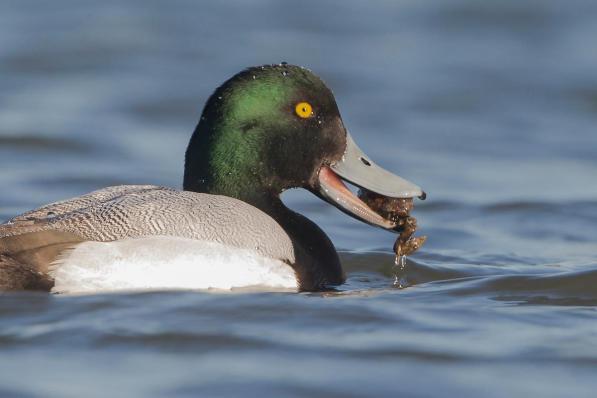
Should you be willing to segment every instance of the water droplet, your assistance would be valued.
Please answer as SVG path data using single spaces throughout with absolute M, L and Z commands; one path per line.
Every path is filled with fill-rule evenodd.
M 401 256 L 397 255 L 395 258 L 395 266 L 392 268 L 395 270 L 394 279 L 393 285 L 401 289 L 408 287 L 409 283 L 406 277 L 406 256 L 402 255 Z

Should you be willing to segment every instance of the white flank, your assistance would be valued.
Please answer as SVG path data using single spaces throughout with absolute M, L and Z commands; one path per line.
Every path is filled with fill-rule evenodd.
M 297 281 L 293 268 L 282 261 L 263 257 L 255 251 L 228 246 L 220 243 L 162 236 L 155 236 L 110 242 L 84 242 L 67 252 L 52 265 L 50 273 L 56 282 L 52 292 L 67 293 L 92 293 L 125 290 L 190 289 L 209 289 L 228 290 L 236 288 L 257 288 L 261 290 L 298 290 Z

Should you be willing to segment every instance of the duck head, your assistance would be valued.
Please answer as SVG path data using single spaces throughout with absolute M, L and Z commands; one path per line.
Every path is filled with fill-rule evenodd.
M 184 184 L 185 190 L 230 196 L 240 199 L 263 209 L 286 189 L 299 187 L 307 189 L 344 212 L 364 222 L 387 229 L 395 228 L 395 223 L 384 218 L 370 208 L 347 188 L 342 179 L 364 189 L 389 197 L 404 198 L 425 197 L 425 193 L 418 186 L 378 166 L 361 151 L 345 127 L 332 92 L 321 79 L 307 69 L 283 63 L 249 68 L 232 77 L 215 91 L 206 104 L 186 152 Z

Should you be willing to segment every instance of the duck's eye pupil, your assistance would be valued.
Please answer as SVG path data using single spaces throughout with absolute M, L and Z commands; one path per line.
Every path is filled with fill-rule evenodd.
M 313 116 L 313 109 L 311 105 L 307 102 L 299 102 L 295 107 L 295 112 L 299 117 L 304 118 L 308 118 L 312 116 Z

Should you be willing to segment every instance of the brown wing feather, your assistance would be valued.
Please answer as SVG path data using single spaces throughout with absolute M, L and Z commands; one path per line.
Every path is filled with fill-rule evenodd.
M 0 291 L 37 290 L 50 291 L 54 283 L 46 274 L 39 272 L 26 264 L 21 263 L 8 255 L 0 254 Z
M 57 257 L 61 252 L 72 247 L 81 242 L 81 238 L 71 233 L 53 230 L 29 231 L 30 226 L 5 225 L 0 227 L 0 236 L 10 228 L 11 235 L 0 238 L 0 291 L 17 290 L 42 290 L 49 291 L 53 285 L 53 280 L 47 275 L 48 267 Z M 20 233 L 15 229 L 21 229 Z

